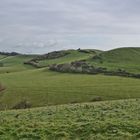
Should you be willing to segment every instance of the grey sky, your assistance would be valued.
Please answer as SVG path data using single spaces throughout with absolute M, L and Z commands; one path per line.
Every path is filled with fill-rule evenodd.
M 137 47 L 140 46 L 140 0 L 0 0 L 0 51 L 16 51 L 24 53 L 43 53 L 55 50 L 77 48 L 92 48 L 101 49 L 105 50 L 118 47 L 128 46 L 133 46 Z

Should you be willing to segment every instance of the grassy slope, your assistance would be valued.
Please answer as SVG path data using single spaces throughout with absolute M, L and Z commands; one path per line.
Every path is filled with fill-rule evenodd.
M 33 70 L 14 73 L 0 75 L 0 78 L 2 83 L 6 88 L 6 89 L 2 94 L 1 92 L 0 102 L 10 107 L 24 99 L 26 99 L 34 106 L 43 106 L 49 104 L 59 104 L 77 102 L 87 102 L 93 100 L 95 97 L 100 96 L 104 100 L 118 99 L 125 98 L 136 98 L 140 97 L 139 90 L 140 92 L 140 80 L 138 79 L 127 78 L 111 76 L 96 75 L 96 76 L 92 75 L 72 74 L 66 74 L 62 73 L 52 72 L 46 69 L 37 69 Z
M 94 65 L 98 66 L 107 67 L 109 69 L 117 69 L 119 68 L 124 69 L 130 72 L 140 73 L 140 48 L 119 48 L 117 49 L 116 49 L 104 52 L 99 55 L 101 59 L 102 60 L 96 59 L 94 60 L 92 59 L 87 60 Z
M 27 65 L 23 65 L 23 62 L 32 58 L 34 56 L 22 55 L 14 56 L 1 60 L 5 66 L 0 68 L 0 73 L 4 73 L 0 75 L 0 81 L 7 89 L 0 94 L 0 103 L 9 108 L 13 106 L 19 102 L 25 99 L 29 101 L 33 106 L 43 106 L 49 104 L 58 104 L 78 102 L 85 102 L 90 101 L 99 96 L 104 100 L 118 99 L 127 98 L 136 98 L 140 97 L 139 93 L 140 89 L 140 80 L 138 79 L 127 78 L 111 76 L 95 75 L 97 76 L 91 75 L 58 73 L 47 70 L 47 68 L 43 69 L 31 69 L 31 67 Z M 91 54 L 78 52 L 73 50 L 69 56 L 51 60 L 47 61 L 52 61 L 51 63 L 69 62 L 74 60 L 88 58 L 86 57 L 91 57 Z M 115 64 L 121 63 L 119 59 L 117 53 L 112 61 L 116 58 L 117 63 Z M 124 54 L 127 49 L 122 49 Z M 109 57 L 105 62 L 110 59 L 109 54 L 108 57 Z M 134 48 L 131 50 L 134 51 L 136 49 Z M 128 56 L 131 54 L 126 53 Z M 131 49 L 129 47 L 129 53 Z M 119 52 L 121 49 L 117 49 Z M 7 71 L 10 72 L 11 73 L 7 73 Z M 134 56 L 131 58 L 135 58 Z M 112 55 L 112 50 L 111 53 Z
M 71 105 L 56 106 L 40 108 L 25 110 L 18 110 L 6 111 L 0 112 L 0 123 L 1 121 L 0 130 L 0 138 L 6 140 L 30 139 L 31 140 L 50 140 L 48 139 L 57 140 L 108 140 L 138 140 L 140 137 L 140 104 L 140 100 L 125 100 L 123 101 L 115 101 L 83 104 Z
M 26 110 L 18 110 L 4 111 L 0 112 L 0 138 L 4 140 L 32 139 L 69 139 L 90 140 L 114 139 L 119 140 L 132 139 L 132 140 L 140 138 L 140 115 L 140 99 L 136 100 L 112 101 L 72 105 L 52 106 Z M 9 108 L 24 99 L 26 99 L 34 106 L 44 106 L 50 104 L 59 104 L 77 102 L 88 102 L 98 96 L 102 97 L 103 100 L 107 100 L 127 98 L 140 98 L 140 80 L 138 79 L 111 76 L 78 74 L 71 74 L 52 72 L 46 69 L 32 69 L 30 67 L 23 65 L 24 61 L 33 58 L 30 56 L 21 56 L 11 57 L 4 59 L 0 55 L 0 61 L 4 62 L 5 66 L 6 67 L 0 68 L 0 73 L 3 72 L 0 76 L 0 81 L 6 88 L 5 92 L 0 93 L 0 103 Z M 106 66 L 111 69 L 114 69 L 122 66 L 128 70 L 138 72 L 139 68 L 138 61 L 131 60 L 123 62 L 124 58 L 116 57 L 113 53 L 113 56 L 106 55 L 102 64 L 95 62 L 97 65 Z M 133 56 L 125 52 L 121 54 L 123 55 L 126 53 L 129 57 L 135 58 L 139 60 L 139 55 L 137 50 Z M 67 59 L 67 63 L 71 61 L 71 59 Z M 11 73 L 5 73 L 7 69 Z M 14 69 L 12 74 L 11 68 Z M 62 61 L 56 60 L 58 63 Z M 79 59 L 84 58 L 80 56 Z M 115 60 L 112 62 L 109 60 Z M 129 69 L 131 65 L 132 69 Z M 63 62 L 65 62 L 64 58 Z
M 30 66 L 24 65 L 23 66 L 23 62 L 27 61 L 33 58 L 34 57 L 36 56 L 34 55 L 24 55 L 10 56 L 6 56 L 0 55 L 0 63 L 1 61 L 4 65 L 4 67 L 0 67 L 0 73 L 6 73 L 19 71 L 26 70 L 33 67 Z
M 54 59 L 48 59 L 40 61 L 39 62 L 40 66 L 47 66 L 51 64 L 57 64 L 68 63 L 74 61 L 86 59 L 90 58 L 96 54 L 100 53 L 100 51 L 91 52 L 93 51 L 89 50 L 90 53 L 78 52 L 80 51 L 74 50 L 68 50 L 67 52 L 71 53 L 67 55 L 66 56 Z
M 6 56 L 4 55 L 0 55 L 0 60 L 4 59 Z

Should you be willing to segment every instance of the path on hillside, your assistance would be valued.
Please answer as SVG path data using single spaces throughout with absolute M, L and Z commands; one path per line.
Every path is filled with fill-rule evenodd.
M 0 60 L 1 61 L 5 60 L 11 57 L 14 57 L 12 56 L 6 56 L 2 58 Z

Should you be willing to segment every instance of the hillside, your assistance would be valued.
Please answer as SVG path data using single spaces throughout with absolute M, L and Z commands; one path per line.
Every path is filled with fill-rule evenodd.
M 102 51 L 97 50 L 85 49 L 83 50 L 79 49 L 77 50 L 64 50 L 51 52 L 47 54 L 42 55 L 35 57 L 32 59 L 26 62 L 25 64 L 27 64 L 37 67 L 37 68 L 46 67 L 53 64 L 59 64 L 68 63 L 79 60 L 87 59 L 92 57 L 97 54 L 101 53 Z
M 0 74 L 3 73 L 9 73 L 14 72 L 21 71 L 29 69 L 33 68 L 31 66 L 23 65 L 24 61 L 27 61 L 37 56 L 35 55 L 23 55 L 21 54 L 17 55 L 13 55 L 1 54 L 0 57 L 0 64 L 2 64 L 2 66 L 0 66 Z
M 55 106 L 23 110 L 18 110 L 4 111 L 0 112 L 0 119 L 1 123 L 0 130 L 0 138 L 4 140 L 14 139 L 27 139 L 40 140 L 38 139 L 48 140 L 52 139 L 59 140 L 106 140 L 138 140 L 140 137 L 140 131 L 139 133 L 140 127 L 140 100 L 138 99 L 136 100 L 128 100 L 116 101 L 92 103 L 79 104 Z
M 140 79 L 118 76 L 111 76 L 100 73 L 96 74 L 79 73 L 81 70 L 81 64 L 86 71 L 88 67 L 101 72 L 101 70 L 111 70 L 122 69 L 118 72 L 123 72 L 127 71 L 135 73 L 139 73 L 139 63 L 140 57 L 139 52 L 139 48 L 121 48 L 104 52 L 93 50 L 73 50 L 57 51 L 42 55 L 25 55 L 19 54 L 13 55 L 9 54 L 0 54 L 0 110 L 6 110 L 4 111 L 0 111 L 0 139 L 5 140 L 13 139 L 14 140 L 25 139 L 38 140 L 40 139 L 45 140 L 49 139 L 60 140 L 104 140 L 108 139 L 112 140 L 132 140 L 140 138 L 139 129 L 140 131 L 140 115 L 139 117 L 140 103 Z M 80 70 L 76 73 L 57 72 L 50 70 L 50 66 L 71 66 L 72 63 L 72 71 L 76 67 Z M 14 110 L 16 109 L 22 109 L 20 110 Z M 25 108 L 29 109 L 24 110 Z
M 50 71 L 47 65 L 56 63 L 58 64 L 62 64 L 66 62 L 70 63 L 74 61 L 84 60 L 86 62 L 93 64 L 89 62 L 91 61 L 98 65 L 103 65 L 107 67 L 109 66 L 104 64 L 108 64 L 113 65 L 113 63 L 108 62 L 111 56 L 107 60 L 106 55 L 109 52 L 104 52 L 92 50 L 66 50 L 67 55 L 57 58 L 52 58 L 52 53 L 49 53 L 49 60 L 48 58 L 48 54 L 45 54 L 45 60 L 43 55 L 23 55 L 19 54 L 14 56 L 0 55 L 1 60 L 0 61 L 4 65 L 0 69 L 0 83 L 5 88 L 0 94 L 0 109 L 10 109 L 22 102 L 25 101 L 29 103 L 31 107 L 35 107 L 49 105 L 61 104 L 70 103 L 87 102 L 91 102 L 105 100 L 125 99 L 132 98 L 140 98 L 139 90 L 140 92 L 140 80 L 133 78 L 127 78 L 115 76 L 111 76 L 105 75 L 100 74 L 96 75 L 68 73 L 62 73 Z M 110 50 L 111 54 L 113 54 L 117 54 L 113 52 L 119 52 L 123 50 L 124 56 L 126 51 L 129 55 L 135 52 L 133 55 L 130 66 L 132 66 L 139 62 L 138 61 L 139 57 L 137 49 L 139 50 L 139 48 L 121 48 L 123 49 Z M 42 57 L 36 62 L 45 66 L 44 68 L 36 68 L 30 65 L 25 65 L 24 62 L 30 61 Z M 98 62 L 98 60 L 93 60 L 94 55 L 104 56 L 104 62 L 102 63 Z M 114 62 L 114 66 L 118 69 L 123 61 L 119 61 L 119 58 L 116 58 L 116 62 Z M 127 55 L 122 57 L 128 58 Z M 54 51 L 53 54 L 57 54 Z M 62 51 L 60 54 L 63 55 Z M 138 67 L 140 65 L 135 65 Z M 59 53 L 58 51 L 57 57 Z M 115 61 L 114 55 L 113 56 Z
M 19 72 L 10 73 L 8 74 L 4 74 L 0 75 L 0 79 L 1 83 L 7 88 L 0 95 L 0 101 L 1 107 L 6 108 L 11 108 L 24 100 L 27 100 L 32 106 L 32 107 L 49 105 L 56 104 L 72 103 L 79 102 L 92 102 L 100 100 L 106 100 L 132 98 L 139 98 L 140 96 L 139 92 L 140 90 L 140 81 L 139 79 L 127 78 L 112 76 L 94 75 L 78 74 L 62 73 L 54 72 L 50 71 L 45 68 L 41 69 L 36 69 Z
M 77 60 L 70 63 L 59 64 L 55 64 L 50 66 L 49 69 L 53 71 L 63 72 L 70 73 L 77 73 L 96 74 L 100 74 L 118 76 L 131 77 L 136 78 L 140 78 L 140 63 L 139 65 L 140 59 L 140 48 L 119 48 L 117 49 L 116 49 L 104 52 L 101 52 L 92 56 L 93 57 L 88 57 L 87 59 L 81 60 Z
M 100 66 L 105 67 L 109 69 L 120 69 L 118 68 L 123 69 L 129 71 L 129 72 L 140 73 L 140 48 L 116 48 L 118 49 L 114 49 L 109 51 L 103 52 L 98 55 L 97 55 L 92 58 L 88 60 L 88 62 L 96 66 Z

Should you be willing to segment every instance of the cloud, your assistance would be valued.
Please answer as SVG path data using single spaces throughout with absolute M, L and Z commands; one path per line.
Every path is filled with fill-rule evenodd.
M 76 0 L 72 1 L 64 0 L 15 0 L 1 0 L 0 11 L 0 38 L 3 38 L 0 41 L 0 49 L 10 51 L 14 49 L 14 51 L 26 52 L 26 49 L 32 52 L 41 53 L 45 51 L 51 51 L 61 49 L 69 48 L 88 47 L 92 48 L 92 46 L 101 49 L 107 49 L 112 48 L 117 46 L 133 45 L 140 46 L 140 41 L 134 38 L 140 38 L 140 16 L 139 18 L 140 10 L 139 8 L 140 2 L 139 0 L 100 0 L 96 1 L 90 0 Z M 51 45 L 47 42 L 57 42 L 57 45 Z

